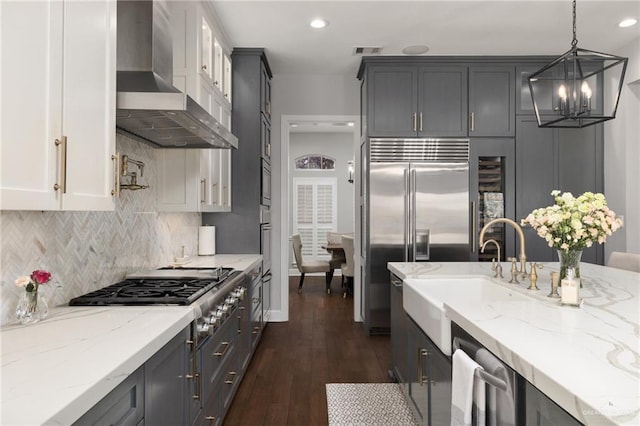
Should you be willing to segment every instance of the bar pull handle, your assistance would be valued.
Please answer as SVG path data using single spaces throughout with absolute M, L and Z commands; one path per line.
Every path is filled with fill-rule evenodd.
M 409 172 L 406 168 L 404 172 L 405 196 L 404 197 L 405 204 L 404 209 L 405 214 L 404 215 L 404 247 L 405 245 L 404 261 L 408 261 L 412 260 L 409 257 L 410 240 L 409 236 L 411 232 L 410 215 L 410 203 L 409 199 L 410 195 Z
M 416 170 L 412 168 L 411 173 L 410 189 L 411 205 L 411 209 L 410 207 L 411 215 L 410 221 L 411 225 L 411 236 L 412 256 L 409 261 L 413 262 L 417 261 L 417 240 L 416 217 Z
M 403 281 L 398 278 L 394 276 L 392 276 L 391 281 L 392 285 L 397 288 L 402 288 L 403 286 Z
M 227 376 L 227 380 L 224 381 L 225 384 L 233 384 L 235 379 L 237 376 L 237 372 L 231 371 L 229 371 Z M 228 377 L 230 376 L 231 378 Z
M 213 183 L 212 186 L 212 203 L 213 205 L 217 205 L 219 200 L 219 195 L 214 195 L 217 191 L 217 183 Z
M 476 253 L 477 239 L 477 221 L 476 206 L 476 202 L 472 200 L 471 205 L 471 226 L 471 249 L 472 253 Z
M 230 347 L 230 343 L 226 341 L 225 341 L 220 344 L 224 346 L 224 349 L 221 351 L 217 351 L 213 352 L 212 356 L 224 357 L 224 356 Z
M 471 112 L 470 115 L 470 124 L 469 122 L 470 127 L 470 131 L 473 132 L 475 127 L 475 117 L 474 112 Z
M 423 348 L 418 348 L 418 355 L 417 372 L 418 384 L 421 386 L 428 382 L 428 377 L 424 376 L 423 367 L 423 357 L 427 357 L 429 355 L 429 351 L 427 349 Z
M 412 115 L 412 131 L 416 132 L 417 130 L 417 113 L 414 112 Z
M 121 178 L 120 167 L 120 153 L 117 152 L 110 157 L 114 163 L 114 186 L 115 188 L 111 191 L 111 195 L 116 197 L 120 197 L 120 182 Z
M 419 117 L 419 131 L 422 132 L 423 130 L 423 114 L 424 113 L 420 112 Z
M 206 182 L 206 178 L 201 178 L 200 182 L 201 184 L 201 198 L 200 202 L 201 204 L 205 204 L 206 200 L 206 191 L 207 187 Z
M 67 163 L 67 136 L 63 136 L 59 139 L 55 139 L 55 143 L 56 147 L 60 147 L 61 151 L 61 162 L 60 183 L 55 183 L 53 187 L 55 191 L 61 190 L 63 194 L 66 193 Z

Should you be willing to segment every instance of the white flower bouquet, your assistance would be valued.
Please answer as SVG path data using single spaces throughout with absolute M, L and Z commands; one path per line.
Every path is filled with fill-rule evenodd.
M 581 250 L 591 246 L 595 243 L 601 244 L 605 242 L 606 238 L 622 226 L 622 220 L 618 218 L 613 210 L 609 209 L 604 194 L 587 192 L 576 198 L 569 192 L 561 193 L 557 189 L 550 193 L 555 199 L 556 204 L 547 207 L 536 209 L 525 218 L 521 220 L 521 225 L 530 225 L 536 230 L 538 235 L 546 240 L 549 246 L 564 251 Z

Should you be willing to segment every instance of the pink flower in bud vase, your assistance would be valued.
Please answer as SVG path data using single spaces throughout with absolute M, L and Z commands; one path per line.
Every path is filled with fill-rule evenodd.
M 35 282 L 39 284 L 44 284 L 48 282 L 51 278 L 51 274 L 49 272 L 42 270 L 34 270 L 31 275 L 31 279 Z

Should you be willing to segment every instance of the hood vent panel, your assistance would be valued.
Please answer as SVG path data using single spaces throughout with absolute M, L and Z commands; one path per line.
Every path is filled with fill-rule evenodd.
M 173 44 L 167 6 L 163 0 L 118 0 L 118 42 L 116 116 L 116 128 L 121 132 L 129 134 L 153 146 L 165 148 L 238 148 L 238 139 L 217 120 L 189 96 L 172 86 Z

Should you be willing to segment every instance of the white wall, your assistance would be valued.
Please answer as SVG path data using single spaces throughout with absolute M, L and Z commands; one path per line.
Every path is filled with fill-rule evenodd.
M 640 116 L 640 37 L 618 51 L 612 53 L 629 58 L 626 78 L 617 113 L 616 118 L 605 123 L 604 159 L 605 193 L 609 206 L 618 214 L 624 216 L 624 227 L 609 237 L 605 246 L 605 260 L 613 250 L 640 254 Z
M 336 232 L 354 232 L 354 184 L 347 181 L 347 161 L 354 160 L 353 143 L 353 133 L 334 133 L 324 132 L 322 133 L 290 133 L 290 156 L 289 167 L 290 173 L 289 200 L 293 201 L 293 190 L 292 183 L 294 178 L 332 177 L 337 179 L 337 225 Z M 321 154 L 335 159 L 335 170 L 295 170 L 295 161 L 297 157 L 310 154 Z M 294 218 L 292 201 L 290 202 L 289 229 L 292 230 Z
M 306 75 L 284 74 L 274 75 L 272 83 L 272 188 L 282 188 L 280 177 L 282 167 L 287 167 L 288 160 L 282 165 L 282 154 L 280 142 L 282 140 L 281 127 L 282 115 L 352 115 L 359 116 L 360 112 L 359 101 L 359 91 L 360 83 L 356 78 L 356 69 L 354 75 L 347 77 L 331 75 Z M 288 300 L 282 290 L 288 291 L 288 276 L 283 276 L 281 268 L 273 267 L 273 284 L 271 297 L 272 319 L 285 319 L 282 300 Z M 289 231 L 282 229 L 282 195 L 279 190 L 274 190 L 272 196 L 271 217 L 275 236 L 281 236 Z M 274 239 L 272 246 L 272 264 L 281 266 L 287 260 L 282 257 L 283 248 L 278 239 Z M 284 244 L 288 247 L 287 235 L 284 239 Z

